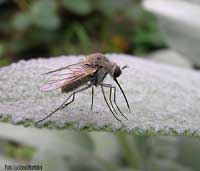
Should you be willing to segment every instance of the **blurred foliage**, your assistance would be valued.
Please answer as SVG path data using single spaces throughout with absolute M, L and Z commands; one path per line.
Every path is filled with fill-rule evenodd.
M 31 160 L 36 150 L 33 147 L 26 144 L 25 145 L 20 143 L 15 140 L 10 140 L 6 138 L 1 138 L 0 143 L 0 156 L 4 156 L 11 160 L 16 160 L 20 162 L 27 162 Z
M 56 170 L 61 171 L 81 171 L 85 170 L 90 171 L 168 171 L 198 171 L 200 168 L 199 158 L 200 154 L 199 145 L 199 138 L 185 137 L 173 137 L 153 136 L 155 137 L 129 135 L 124 132 L 111 133 L 101 132 L 88 132 L 60 130 L 51 130 L 31 128 L 25 128 L 22 126 L 15 126 L 1 123 L 0 126 L 1 129 L 0 134 L 0 162 L 2 162 L 2 166 L 8 163 L 27 164 L 42 165 L 44 171 L 52 171 Z M 5 159 L 5 155 L 9 157 Z
M 31 147 L 26 145 L 22 145 L 22 144 L 10 141 L 7 143 L 6 144 L 4 148 L 4 152 L 6 156 L 11 158 L 23 161 L 30 161 L 32 158 L 35 151 L 35 149 Z
M 143 10 L 140 4 L 141 0 L 58 0 L 37 0 L 33 1 L 29 0 L 1 0 L 0 3 L 0 58 L 0 66 L 5 65 L 11 61 L 15 61 L 23 58 L 27 59 L 42 56 L 57 56 L 63 54 L 87 54 L 97 51 L 102 53 L 106 52 L 139 53 L 145 53 L 163 47 L 164 45 L 157 30 L 155 19 L 153 16 Z

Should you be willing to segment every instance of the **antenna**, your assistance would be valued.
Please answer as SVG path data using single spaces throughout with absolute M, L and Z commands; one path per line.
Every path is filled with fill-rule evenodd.
M 121 69 L 123 70 L 129 67 L 128 65 L 124 65 Z

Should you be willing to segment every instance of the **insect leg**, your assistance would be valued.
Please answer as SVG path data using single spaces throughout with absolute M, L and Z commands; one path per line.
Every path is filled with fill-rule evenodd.
M 91 85 L 86 85 L 88 86 L 84 87 L 81 89 L 74 92 L 70 95 L 68 97 L 61 105 L 48 115 L 40 120 L 35 123 L 37 124 L 45 120 L 51 116 L 59 110 L 61 110 L 74 101 L 75 93 L 77 93 L 87 89 L 91 87 Z M 71 98 L 69 97 L 73 96 L 72 100 L 66 104 L 66 102 Z
M 112 84 L 103 84 L 104 87 L 106 87 L 110 88 L 110 99 L 109 97 L 111 105 L 113 108 L 114 109 L 112 102 L 112 89 L 114 89 L 114 103 L 120 113 L 124 118 L 128 120 L 128 118 L 123 114 L 118 105 L 116 101 L 116 87 L 111 85 Z
M 117 115 L 117 110 L 116 112 L 114 105 L 113 107 L 112 98 L 112 88 L 113 88 L 111 84 L 106 84 L 102 83 L 101 85 L 104 87 L 106 87 L 110 89 L 109 98 L 110 103 L 112 108 Z
M 59 110 L 60 110 L 61 107 L 68 101 L 71 96 L 69 96 L 61 105 L 48 115 L 35 123 L 37 124 L 45 120 L 51 116 Z
M 91 107 L 91 111 L 93 109 L 93 105 L 94 97 L 94 87 L 92 85 L 92 96 Z
M 101 85 L 101 88 L 104 99 L 109 109 L 115 118 L 116 119 L 121 122 L 121 121 L 115 114 L 112 110 L 107 100 L 103 87 L 103 85 Z
M 63 104 L 63 106 L 61 106 L 59 110 L 61 110 L 65 108 L 67 106 L 74 101 L 75 97 L 75 92 L 73 92 L 68 98 L 68 100 L 71 96 L 72 98 L 72 100 L 68 102 L 66 101 L 68 103 Z
M 114 103 L 116 106 L 121 115 L 128 120 L 128 118 L 123 114 L 118 105 L 116 101 L 116 87 L 112 87 L 114 90 Z
M 88 85 L 72 93 L 68 98 L 69 99 L 72 95 L 72 100 L 68 102 L 66 101 L 64 101 L 68 103 L 62 105 L 60 108 L 60 110 L 64 109 L 64 108 L 73 102 L 75 98 L 75 94 L 79 92 L 83 91 L 91 87 L 93 85 L 88 84 Z

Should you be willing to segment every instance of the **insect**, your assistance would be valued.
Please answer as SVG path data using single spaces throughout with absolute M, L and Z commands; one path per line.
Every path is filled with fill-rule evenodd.
M 38 123 L 43 121 L 51 116 L 56 112 L 63 109 L 73 102 L 76 94 L 92 87 L 92 94 L 91 111 L 93 107 L 94 86 L 100 86 L 105 101 L 110 111 L 117 120 L 122 121 L 115 115 L 119 113 L 126 119 L 128 118 L 124 115 L 116 102 L 116 87 L 111 85 L 112 84 L 107 84 L 103 83 L 104 78 L 109 74 L 117 84 L 122 93 L 126 103 L 130 112 L 130 106 L 128 102 L 127 98 L 124 92 L 117 79 L 122 73 L 122 69 L 126 68 L 126 66 L 121 69 L 116 63 L 109 60 L 104 55 L 99 53 L 95 53 L 87 56 L 83 61 L 76 63 L 54 70 L 48 72 L 43 75 L 50 75 L 50 80 L 41 87 L 41 91 L 51 91 L 60 88 L 62 93 L 67 93 L 72 92 L 64 102 L 57 108 L 52 112 L 42 119 L 36 122 Z M 106 96 L 104 88 L 109 88 L 109 103 Z M 113 96 L 113 102 L 112 99 L 112 94 Z

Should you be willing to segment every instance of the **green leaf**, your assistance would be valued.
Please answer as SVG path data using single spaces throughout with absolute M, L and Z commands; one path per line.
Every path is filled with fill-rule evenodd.
M 57 5 L 55 1 L 53 0 L 38 0 L 40 1 L 35 1 L 32 6 L 31 9 L 30 13 L 31 13 L 33 23 L 39 27 L 45 29 L 50 30 L 54 30 L 58 28 L 60 24 L 60 21 L 56 9 L 57 11 Z
M 116 136 L 113 134 L 108 133 L 104 132 L 91 132 L 90 134 L 94 144 L 95 144 L 95 152 L 97 156 L 107 161 L 116 161 L 119 154 L 120 153 L 119 148 L 119 144 L 118 144 Z
M 64 2 L 64 7 L 69 10 L 75 13 L 83 15 L 90 13 L 92 10 L 92 6 L 90 0 L 66 0 L 62 1 Z
M 160 170 L 165 171 L 169 171 L 167 170 L 174 171 L 193 171 L 189 165 L 189 167 L 184 164 L 186 163 L 182 163 L 177 160 L 179 155 L 179 146 L 180 146 L 179 141 L 182 142 L 180 138 L 179 137 L 161 136 L 134 136 L 135 141 L 136 140 L 139 153 L 141 158 L 143 170 L 147 170 L 160 171 Z M 186 151 L 184 150 L 182 149 L 182 151 Z
M 14 29 L 21 30 L 25 30 L 29 27 L 32 22 L 32 19 L 30 15 L 29 16 L 27 12 L 22 12 L 18 14 L 13 18 L 12 24 L 14 28 Z
M 163 171 L 170 171 L 168 170 L 173 171 L 196 171 L 192 169 L 185 166 L 183 166 L 178 163 L 177 163 L 174 161 L 169 160 L 155 159 L 154 161 L 153 159 L 153 164 L 150 168 L 151 170 L 158 171 L 162 170 Z
M 42 149 L 43 150 L 39 150 L 35 155 L 32 162 L 31 161 L 32 165 L 42 165 L 42 170 L 47 171 L 67 171 L 69 170 L 67 162 L 62 158 L 63 157 L 55 153 L 53 153 L 50 151 Z
M 123 157 L 126 162 L 127 164 L 128 162 L 128 165 L 134 169 L 134 168 L 139 169 L 141 168 L 141 163 L 137 147 L 136 148 L 136 144 L 134 140 L 131 136 L 129 136 L 124 132 L 120 132 L 118 135 L 118 141 L 120 145 L 121 149 L 121 154 L 125 157 Z
M 28 145 L 36 148 L 37 149 L 42 149 L 53 152 L 58 154 L 72 157 L 77 156 L 81 154 L 87 154 L 93 152 L 94 148 L 93 143 L 89 136 L 85 133 L 76 132 L 72 131 L 67 131 L 45 130 L 41 130 L 33 128 L 26 128 L 19 126 L 15 127 L 17 126 L 6 124 L 2 124 L 1 122 L 0 127 L 0 138 L 10 140 L 24 145 Z M 38 138 L 39 136 L 39 140 L 38 142 Z
M 100 0 L 96 2 L 96 8 L 98 9 L 105 14 L 110 15 L 114 14 L 115 12 L 124 11 L 133 4 L 130 0 L 122 0 L 124 1 L 120 0 Z
M 200 170 L 199 155 L 200 157 L 200 147 L 199 149 L 200 143 L 199 138 L 192 138 L 184 137 L 180 137 L 179 141 L 178 142 L 178 151 L 179 149 L 178 160 L 179 162 L 186 166 L 194 169 L 195 170 Z
M 4 58 L 0 58 L 0 67 L 8 65 L 12 62 L 11 61 L 9 58 L 3 57 Z
M 89 51 L 93 48 L 91 48 L 91 44 L 90 39 L 86 30 L 81 24 L 76 23 L 73 28 L 78 39 L 78 41 L 79 41 L 82 48 L 85 52 Z

